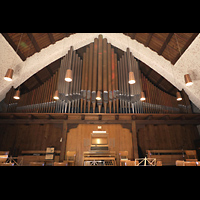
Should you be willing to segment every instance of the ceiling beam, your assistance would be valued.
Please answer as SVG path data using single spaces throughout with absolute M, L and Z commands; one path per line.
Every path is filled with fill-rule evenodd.
M 40 78 L 39 78 L 37 74 L 35 74 L 33 75 L 36 80 L 37 80 L 40 85 L 44 84 L 43 83 Z
M 39 51 L 41 50 L 36 41 L 32 33 L 27 33 L 28 36 L 32 43 L 34 47 L 37 52 L 41 52 Z
M 52 33 L 48 33 L 48 34 L 51 44 L 54 44 L 55 42 L 55 41 L 54 37 Z
M 15 51 L 16 53 L 17 47 L 17 46 L 13 41 L 8 34 L 9 33 L 2 33 L 2 34 L 4 37 L 12 47 Z M 24 61 L 26 60 L 26 58 L 22 52 L 21 52 L 19 48 L 18 49 L 17 54 L 18 54 L 20 58 Z
M 194 33 L 187 42 L 184 46 L 180 51 L 181 51 L 181 55 L 182 55 L 189 46 L 193 41 L 199 33 Z M 172 64 L 174 65 L 178 60 L 181 56 L 180 56 L 180 53 L 178 53 L 176 57 L 172 60 Z
M 171 39 L 174 33 L 169 33 L 166 39 L 158 53 L 158 55 L 161 55 L 165 49 L 167 45 Z
M 152 37 L 154 33 L 149 33 L 146 43 L 144 44 L 146 48 L 147 47 L 148 47 Z
M 157 86 L 162 82 L 164 78 L 161 76 L 160 77 L 156 83 Z

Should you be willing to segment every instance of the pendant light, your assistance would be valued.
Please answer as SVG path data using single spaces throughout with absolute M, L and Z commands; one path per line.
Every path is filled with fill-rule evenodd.
M 186 86 L 191 86 L 193 83 L 189 75 L 190 74 L 186 74 L 184 75 L 185 81 Z M 178 41 L 176 34 L 174 32 L 177 44 L 179 50 L 180 56 L 182 56 L 181 52 Z
M 12 81 L 13 71 L 13 69 L 8 69 L 6 75 L 4 76 L 4 80 L 8 81 Z
M 137 81 L 135 81 L 134 73 L 133 72 L 129 72 L 129 84 L 133 84 Z
M 67 69 L 66 75 L 65 78 L 66 83 L 67 82 L 71 82 L 72 80 L 72 70 L 71 69 Z
M 182 99 L 181 95 L 179 91 L 176 92 L 177 101 L 181 101 Z
M 99 90 L 97 93 L 96 100 L 101 100 L 101 92 Z
M 57 89 L 54 94 L 53 99 L 58 100 L 59 100 L 59 93 Z
M 8 81 L 12 81 L 13 71 L 13 69 L 8 69 L 6 75 L 4 76 L 4 80 Z M 20 42 L 21 44 L 21 38 L 22 40 L 23 33 L 21 33 L 20 39 L 18 43 L 17 48 L 15 53 L 17 54 L 19 47 Z M 13 62 L 14 64 L 14 60 L 13 58 Z
M 13 97 L 14 99 L 19 100 L 20 98 L 20 90 L 18 89 L 15 93 L 15 95 Z
M 190 74 L 186 74 L 184 75 L 185 81 L 186 86 L 191 86 L 193 83 L 189 75 Z
M 143 101 L 145 101 L 146 100 L 144 92 L 142 90 L 140 100 Z

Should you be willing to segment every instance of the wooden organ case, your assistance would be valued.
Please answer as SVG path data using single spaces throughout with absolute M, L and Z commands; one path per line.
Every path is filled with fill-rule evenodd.
M 108 133 L 105 132 L 107 131 L 93 131 L 93 133 L 91 133 L 91 140 L 90 151 L 86 152 L 83 153 L 83 156 L 84 166 L 115 166 L 116 164 L 116 156 L 115 151 L 110 151 L 109 148 L 108 142 L 109 140 Z

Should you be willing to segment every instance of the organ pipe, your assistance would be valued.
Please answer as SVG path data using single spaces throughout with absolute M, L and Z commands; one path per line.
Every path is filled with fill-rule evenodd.
M 13 97 L 15 90 L 13 86 L 7 94 L 4 101 L 6 105 L 6 112 L 20 112 L 29 113 L 33 112 L 44 113 L 120 113 L 192 113 L 190 102 L 187 94 L 183 91 L 181 91 L 182 100 L 178 102 L 176 101 L 176 97 L 165 93 L 148 80 L 140 70 L 140 61 L 135 58 L 129 48 L 124 53 L 119 59 L 112 45 L 100 34 L 94 41 L 87 45 L 86 50 L 83 54 L 82 59 L 78 54 L 71 46 L 66 55 L 61 58 L 60 66 L 53 76 L 37 88 L 25 94 L 22 94 L 20 100 L 14 100 Z M 69 83 L 64 80 L 67 69 L 72 70 L 72 82 Z M 128 84 L 130 71 L 134 74 L 135 82 L 134 84 Z M 53 99 L 55 91 L 59 99 L 57 100 Z M 140 98 L 145 95 L 145 99 L 141 102 Z M 101 97 L 98 101 L 96 98 L 97 94 Z

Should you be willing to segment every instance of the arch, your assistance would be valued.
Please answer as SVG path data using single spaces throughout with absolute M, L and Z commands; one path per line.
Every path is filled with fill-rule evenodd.
M 199 90 L 200 80 L 200 35 L 198 35 L 191 45 L 188 48 L 174 66 L 166 59 L 142 44 L 121 33 L 80 33 L 76 33 L 53 44 L 43 49 L 39 52 L 34 54 L 23 62 L 18 61 L 19 64 L 14 67 L 15 72 L 14 77 L 12 82 L 4 82 L 3 77 L 0 81 L 4 86 L 0 88 L 0 101 L 4 98 L 7 91 L 9 90 L 11 86 L 17 87 L 26 80 L 34 74 L 54 61 L 64 56 L 71 46 L 73 46 L 75 50 L 80 48 L 88 44 L 94 40 L 100 34 L 110 42 L 111 44 L 124 51 L 125 51 L 128 46 L 135 57 L 143 62 L 156 71 L 164 77 L 176 87 L 180 90 L 183 89 L 186 91 L 190 98 L 196 106 L 200 108 L 200 88 Z M 184 83 L 184 74 L 190 73 L 192 79 L 194 83 L 191 87 L 186 87 Z

